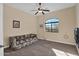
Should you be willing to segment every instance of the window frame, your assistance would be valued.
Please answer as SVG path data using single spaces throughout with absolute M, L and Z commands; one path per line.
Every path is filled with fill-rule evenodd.
M 59 32 L 58 27 L 59 27 L 60 19 L 58 18 L 51 18 L 46 20 L 45 21 L 45 28 L 46 32 L 50 32 L 57 33 Z M 46 23 L 47 20 L 51 20 L 52 19 L 58 19 L 58 21 Z M 49 28 L 52 28 L 47 30 L 46 28 L 46 24 L 51 24 L 51 27 Z M 54 24 L 58 23 L 59 24 L 54 27 L 56 27 L 56 31 L 54 31 L 55 29 L 53 27 L 53 22 Z

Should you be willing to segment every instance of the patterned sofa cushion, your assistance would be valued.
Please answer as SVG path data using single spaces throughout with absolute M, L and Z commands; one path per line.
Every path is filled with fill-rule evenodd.
M 33 43 L 38 40 L 37 35 L 35 34 L 26 34 L 28 35 L 24 35 L 14 36 L 9 38 L 10 40 L 9 39 L 10 43 L 10 48 L 14 48 L 19 49 L 23 47 L 27 46 Z

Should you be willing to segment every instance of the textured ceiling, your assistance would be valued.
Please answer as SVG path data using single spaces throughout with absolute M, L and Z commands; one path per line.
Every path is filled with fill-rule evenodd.
M 31 14 L 32 14 L 33 16 L 36 11 L 31 11 L 33 10 L 37 10 L 38 6 L 38 3 L 10 3 L 9 5 L 14 7 L 15 8 L 16 8 L 23 11 Z M 62 9 L 66 8 L 77 5 L 74 3 L 42 3 L 42 8 L 49 9 L 50 11 L 50 12 Z M 46 12 L 44 13 L 49 13 L 47 12 Z M 40 15 L 39 13 L 38 15 Z

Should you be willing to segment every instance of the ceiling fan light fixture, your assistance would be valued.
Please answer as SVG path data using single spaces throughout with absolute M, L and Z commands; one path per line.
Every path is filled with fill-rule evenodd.
M 49 12 L 50 10 L 42 8 L 41 5 L 41 3 L 38 4 L 39 6 L 36 11 L 35 15 L 37 15 L 39 13 L 40 14 L 44 14 L 42 15 L 46 14 L 43 12 Z
M 43 11 L 38 11 L 41 13 Z

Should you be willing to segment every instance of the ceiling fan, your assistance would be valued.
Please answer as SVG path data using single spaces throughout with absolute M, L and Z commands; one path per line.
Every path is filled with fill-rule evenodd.
M 45 13 L 43 12 L 49 12 L 51 10 L 44 9 L 42 8 L 41 3 L 38 4 L 39 6 L 37 10 L 32 10 L 37 12 L 34 14 L 36 15 L 41 12 L 44 16 Z

